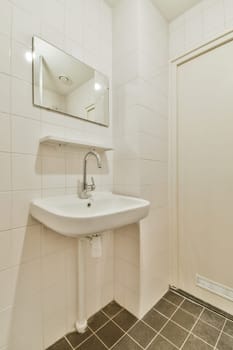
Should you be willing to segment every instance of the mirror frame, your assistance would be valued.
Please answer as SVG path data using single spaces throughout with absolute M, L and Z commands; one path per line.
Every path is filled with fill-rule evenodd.
M 110 78 L 101 72 L 95 69 L 81 60 L 77 58 L 63 50 L 40 37 L 38 36 L 33 36 L 32 39 L 32 101 L 34 106 L 37 107 L 56 113 L 58 113 L 62 115 L 72 117 L 82 121 L 87 122 L 101 126 L 108 128 L 110 125 L 110 105 L 109 101 L 110 91 Z M 67 113 L 47 107 L 36 103 L 35 100 L 35 59 L 34 61 L 35 53 L 35 39 L 39 39 L 52 46 L 70 57 L 81 62 L 83 64 L 104 76 L 108 81 L 108 89 L 107 87 L 108 93 L 107 107 L 108 109 L 108 118 L 107 123 L 103 123 L 82 118 L 76 115 Z

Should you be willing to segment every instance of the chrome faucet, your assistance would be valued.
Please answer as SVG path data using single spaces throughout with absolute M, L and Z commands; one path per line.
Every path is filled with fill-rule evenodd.
M 83 178 L 82 190 L 80 196 L 81 198 L 86 199 L 90 197 L 90 194 L 87 192 L 94 191 L 96 187 L 95 184 L 94 179 L 95 178 L 91 177 L 91 182 L 93 183 L 89 184 L 87 182 L 87 161 L 89 157 L 89 156 L 93 155 L 96 159 L 98 168 L 100 168 L 102 167 L 100 155 L 95 151 L 90 151 L 85 155 L 84 159 Z

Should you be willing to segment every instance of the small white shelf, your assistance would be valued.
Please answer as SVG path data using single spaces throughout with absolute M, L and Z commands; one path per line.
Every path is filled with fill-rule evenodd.
M 80 148 L 84 148 L 89 149 L 101 151 L 109 151 L 114 149 L 111 146 L 98 144 L 97 143 L 93 143 L 79 139 L 65 138 L 55 136 L 51 136 L 49 135 L 40 139 L 40 144 L 52 144 L 67 145 L 76 146 Z

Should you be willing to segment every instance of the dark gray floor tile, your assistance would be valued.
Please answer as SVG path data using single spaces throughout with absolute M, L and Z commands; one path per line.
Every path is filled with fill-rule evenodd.
M 210 346 L 202 341 L 198 338 L 192 335 L 190 335 L 188 339 L 185 343 L 183 347 L 183 350 L 212 350 L 213 348 L 214 347 Z
M 174 313 L 177 307 L 172 304 L 164 299 L 162 299 L 153 307 L 157 310 L 166 316 L 170 318 L 173 313 Z
M 100 311 L 90 318 L 88 322 L 88 326 L 94 331 L 98 330 L 98 329 L 106 323 L 109 319 L 104 313 Z
M 78 346 L 78 350 L 106 350 L 106 348 L 99 340 L 95 335 L 93 335 L 87 340 L 79 347 Z
M 217 345 L 217 349 L 220 350 L 233 350 L 233 338 L 225 334 L 222 334 Z
M 188 332 L 177 325 L 170 321 L 169 321 L 167 325 L 165 326 L 161 332 L 162 335 L 169 340 L 174 344 L 179 347 L 182 345 L 188 335 Z
M 138 319 L 133 315 L 126 310 L 123 310 L 117 315 L 113 318 L 114 322 L 115 322 L 125 331 L 126 331 L 132 327 L 137 321 Z
M 85 340 L 89 337 L 90 337 L 92 333 L 89 328 L 85 333 L 79 333 L 75 331 L 76 332 L 69 333 L 66 337 L 69 341 L 73 347 L 77 347 L 79 345 Z
M 181 296 L 171 291 L 169 291 L 165 294 L 164 298 L 165 298 L 174 304 L 176 304 L 178 306 L 183 302 L 184 298 Z
M 129 334 L 132 336 L 130 337 L 134 338 L 141 346 L 146 347 L 154 337 L 156 334 L 156 332 L 154 331 L 148 326 L 144 323 L 140 321 L 130 330 Z
M 233 336 L 233 322 L 229 320 L 228 319 L 224 327 L 223 331 L 228 334 L 232 336 Z
M 113 350 L 139 350 L 141 349 L 129 336 L 125 335 L 113 348 Z
M 49 350 L 70 350 L 72 349 L 68 342 L 67 342 L 65 338 L 63 338 L 61 339 L 54 344 L 48 348 L 46 349 Z
M 148 348 L 148 350 L 175 350 L 176 348 L 166 340 L 163 337 L 159 336 L 155 338 L 155 339 Z
M 108 305 L 103 308 L 104 313 L 105 313 L 110 317 L 114 317 L 121 309 L 122 311 L 122 307 L 114 301 L 112 301 L 112 302 L 108 304 Z
M 190 314 L 186 312 L 181 309 L 178 309 L 174 315 L 173 314 L 172 320 L 179 324 L 180 325 L 188 330 L 190 330 L 193 326 L 197 319 L 195 316 Z
M 107 347 L 111 347 L 112 346 L 121 338 L 124 333 L 122 330 L 111 321 L 110 321 L 96 333 L 98 336 L 104 343 Z
M 225 320 L 225 318 L 211 311 L 212 310 L 205 309 L 202 315 L 201 316 L 201 320 L 202 320 L 215 327 L 221 330 L 224 324 Z
M 182 303 L 181 308 L 194 315 L 198 317 L 202 311 L 203 309 L 203 307 L 190 301 L 186 300 L 185 300 L 183 304 Z
M 202 322 L 203 321 L 198 321 L 198 322 L 195 326 L 192 332 L 199 337 L 205 341 L 209 344 L 213 346 L 215 346 L 220 333 L 220 331 L 212 327 L 207 324 Z
M 143 321 L 147 323 L 149 325 L 154 329 L 157 331 L 161 331 L 160 330 L 167 321 L 167 318 L 166 318 L 154 310 L 153 309 L 150 311 L 144 316 Z

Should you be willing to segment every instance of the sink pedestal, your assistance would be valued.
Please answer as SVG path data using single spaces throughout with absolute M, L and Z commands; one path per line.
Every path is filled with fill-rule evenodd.
M 86 307 L 85 288 L 85 264 L 84 266 L 85 258 L 85 250 L 86 238 L 81 238 L 77 239 L 77 320 L 75 325 L 77 330 L 79 333 L 83 333 L 86 331 L 87 327 Z

